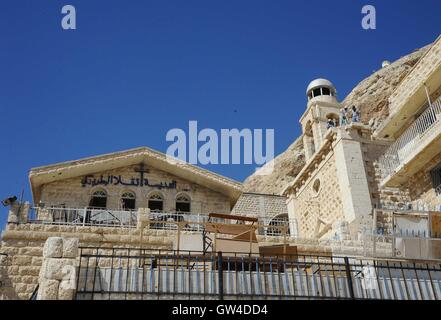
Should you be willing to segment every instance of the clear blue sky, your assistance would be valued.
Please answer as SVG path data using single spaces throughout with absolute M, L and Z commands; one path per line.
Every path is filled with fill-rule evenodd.
M 393 60 L 433 41 L 440 33 L 441 2 L 437 0 L 339 1 L 229 1 L 132 1 L 88 0 L 43 1 L 3 0 L 0 6 L 0 99 L 1 117 L 0 198 L 17 195 L 25 188 L 25 199 L 31 200 L 27 175 L 29 168 L 146 145 L 164 152 L 170 144 L 165 141 L 166 132 L 173 127 L 186 128 L 189 120 L 198 120 L 200 127 L 220 128 L 275 128 L 275 150 L 278 155 L 300 134 L 298 120 L 305 107 L 305 89 L 310 80 L 324 76 L 336 84 L 341 99 L 361 80 L 379 68 L 383 60 Z M 255 166 L 221 165 L 207 168 L 241 181 L 254 171 Z M 375 4 L 377 11 L 377 31 L 366 31 L 361 28 L 361 7 L 366 4 Z M 77 31 L 64 31 L 61 27 L 61 6 L 73 4 L 77 11 Z M 7 211 L 0 208 L 0 226 L 4 224 Z

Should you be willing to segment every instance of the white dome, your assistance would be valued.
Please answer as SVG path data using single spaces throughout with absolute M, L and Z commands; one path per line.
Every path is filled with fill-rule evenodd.
M 390 61 L 386 60 L 382 62 L 382 68 L 384 68 L 390 65 L 392 63 Z
M 320 87 L 324 87 L 329 88 L 334 94 L 336 91 L 336 90 L 333 84 L 329 80 L 320 78 L 312 81 L 308 86 L 306 92 L 307 96 L 309 93 L 309 92 L 315 89 Z

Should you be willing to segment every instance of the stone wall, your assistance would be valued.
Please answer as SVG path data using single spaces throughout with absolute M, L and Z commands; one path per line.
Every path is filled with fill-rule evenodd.
M 4 300 L 11 299 L 29 299 L 36 288 L 38 282 L 38 278 L 42 261 L 42 251 L 43 241 L 36 241 L 20 239 L 13 239 L 15 240 L 3 241 L 0 250 L 2 258 L 0 262 L 0 269 L 4 270 L 0 273 L 2 276 L 0 290 L 0 299 Z
M 41 201 L 47 206 L 64 206 L 68 208 L 83 208 L 88 206 L 92 193 L 97 190 L 101 189 L 106 191 L 107 195 L 107 207 L 111 210 L 116 210 L 121 209 L 121 195 L 125 192 L 129 191 L 135 193 L 136 197 L 136 208 L 148 208 L 148 197 L 155 192 L 159 192 L 164 197 L 164 211 L 172 212 L 176 211 L 176 198 L 178 194 L 185 193 L 191 198 L 191 211 L 195 213 L 208 213 L 212 212 L 221 213 L 226 213 L 230 212 L 230 200 L 224 195 L 197 184 L 195 184 L 174 176 L 166 172 L 153 168 L 145 167 L 151 171 L 144 176 L 149 179 L 149 184 L 171 183 L 174 179 L 176 182 L 176 189 L 171 189 L 146 186 L 135 186 L 113 185 L 104 186 L 102 185 L 93 187 L 89 185 L 82 186 L 82 181 L 83 177 L 68 179 L 50 183 L 43 185 L 41 193 Z M 124 181 L 131 181 L 132 178 L 138 175 L 134 170 L 140 166 L 131 166 L 123 168 L 102 172 L 93 176 L 99 179 L 102 174 L 106 180 L 108 175 L 115 176 L 121 176 Z
M 366 126 L 356 124 L 343 128 L 335 128 L 335 133 L 327 132 L 328 145 L 324 144 L 318 153 L 299 175 L 291 190 L 296 190 L 289 200 L 294 210 L 298 225 L 300 237 L 311 238 L 318 236 L 327 238 L 341 236 L 335 227 L 346 221 L 350 223 L 350 232 L 353 237 L 359 237 L 361 233 L 369 232 L 372 228 L 372 209 L 384 201 L 403 202 L 408 199 L 404 191 L 393 189 L 380 189 L 379 185 L 381 178 L 378 165 L 378 160 L 388 146 L 389 142 L 373 140 L 371 136 L 371 130 Z M 327 226 L 328 230 L 323 229 Z
M 407 181 L 407 183 L 401 188 L 407 191 L 411 202 L 412 202 L 415 209 L 419 207 L 426 210 L 434 210 L 441 211 L 441 195 L 436 193 L 434 188 L 430 174 L 431 169 L 441 164 L 441 153 L 440 153 L 428 162 L 426 166 L 421 170 L 415 174 L 410 177 Z
M 0 298 L 5 299 L 29 299 L 37 286 L 41 267 L 43 262 L 43 247 L 46 240 L 50 237 L 79 238 L 80 246 L 101 247 L 113 247 L 159 249 L 172 249 L 175 233 L 162 230 L 156 230 L 144 229 L 142 240 L 140 234 L 140 230 L 136 228 L 77 226 L 48 225 L 27 223 L 28 224 L 8 224 L 7 228 L 2 234 L 2 241 L 0 249 L 0 273 L 2 277 L 0 291 Z
M 261 194 L 251 193 L 243 193 L 232 210 L 231 214 L 235 215 L 239 215 L 255 217 L 267 218 L 287 215 L 288 213 L 286 202 L 287 198 L 283 196 Z
M 419 62 L 407 76 L 403 80 L 395 91 L 391 95 L 389 99 L 390 103 L 390 114 L 392 115 L 400 112 L 400 107 L 404 105 L 410 99 L 416 96 L 416 92 L 423 86 L 424 81 L 427 81 L 428 77 L 434 72 L 441 63 L 441 38 L 439 38 L 425 54 Z
M 334 221 L 343 220 L 344 218 L 340 188 L 338 181 L 334 153 L 330 152 L 315 170 L 311 172 L 309 178 L 305 183 L 301 190 L 294 199 L 295 217 L 297 221 L 298 235 L 303 238 L 313 238 L 317 236 L 316 231 L 321 231 L 316 229 L 319 218 L 324 222 L 332 224 Z
M 76 289 L 76 279 L 77 260 L 79 251 L 78 248 L 79 242 L 77 238 L 71 238 L 51 237 L 47 239 L 43 248 L 43 261 L 38 280 L 39 286 L 37 297 L 37 300 L 74 300 Z

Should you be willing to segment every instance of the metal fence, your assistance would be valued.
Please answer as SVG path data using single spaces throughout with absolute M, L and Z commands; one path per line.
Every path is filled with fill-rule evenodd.
M 137 211 L 130 211 L 99 209 L 81 208 L 46 208 L 32 207 L 29 216 L 29 221 L 33 223 L 64 225 L 95 226 L 132 228 L 137 226 Z M 205 223 L 209 220 L 208 214 L 199 213 L 165 212 L 150 212 L 149 216 L 151 229 L 162 230 L 178 230 L 178 222 L 183 226 L 182 231 L 203 232 Z M 290 220 L 281 218 L 266 218 L 259 222 L 258 234 L 269 236 L 283 236 L 285 232 L 289 232 L 289 228 Z M 218 218 L 210 218 L 211 222 L 234 224 L 233 220 Z
M 102 226 L 113 227 L 136 227 L 137 221 L 137 212 L 133 211 L 116 210 L 81 208 L 43 208 L 33 207 L 29 214 L 29 221 L 33 223 L 38 223 L 64 225 Z
M 323 256 L 294 255 L 278 256 L 242 255 L 231 253 L 222 253 L 207 255 L 193 252 L 157 251 L 142 249 L 119 249 L 81 248 L 80 262 L 77 283 L 76 300 L 127 299 L 370 299 L 405 300 L 439 300 L 441 296 L 441 264 L 406 261 Z

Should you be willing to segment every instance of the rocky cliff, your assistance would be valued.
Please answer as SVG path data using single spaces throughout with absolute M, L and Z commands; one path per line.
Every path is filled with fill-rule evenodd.
M 362 122 L 369 123 L 374 129 L 389 113 L 388 98 L 397 86 L 424 54 L 430 46 L 429 45 L 401 58 L 388 66 L 381 69 L 359 83 L 348 95 L 341 103 L 346 106 L 350 106 L 355 105 L 359 107 L 362 115 Z M 305 164 L 305 159 L 303 149 L 302 137 L 299 137 L 288 149 L 274 159 L 274 169 L 271 174 L 263 176 L 254 174 L 248 177 L 244 182 L 244 188 L 245 192 L 249 192 L 275 194 L 280 194 L 287 183 L 292 182 Z

